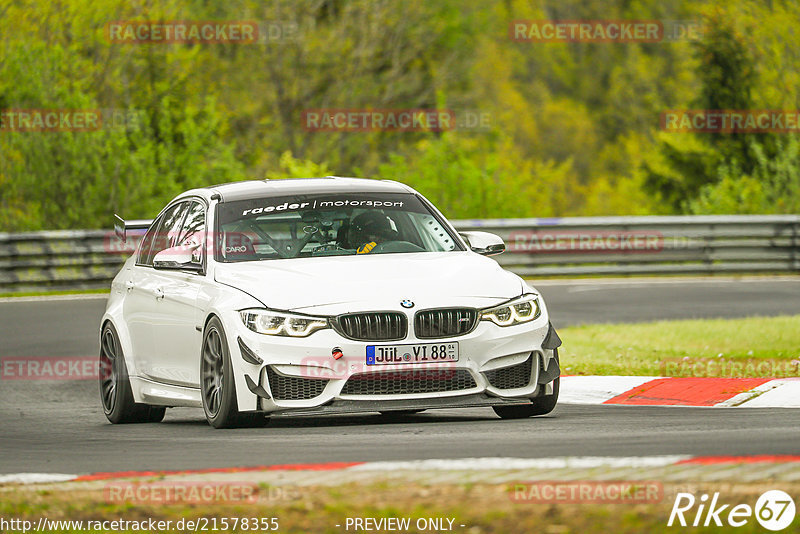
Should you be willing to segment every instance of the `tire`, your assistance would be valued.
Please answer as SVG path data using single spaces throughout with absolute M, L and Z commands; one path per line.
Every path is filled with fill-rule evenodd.
M 503 419 L 519 419 L 548 414 L 555 408 L 558 399 L 560 382 L 560 377 L 554 380 L 553 385 L 553 394 L 539 397 L 531 399 L 531 404 L 515 406 L 496 406 L 492 408 L 498 416 Z
M 111 323 L 107 323 L 101 332 L 100 371 L 99 381 L 101 402 L 107 419 L 113 424 L 140 423 L 156 423 L 164 419 L 166 407 L 135 403 L 119 338 L 115 329 Z
M 237 405 L 235 383 L 225 332 L 220 321 L 217 317 L 213 317 L 207 324 L 203 338 L 201 353 L 201 394 L 204 413 L 209 424 L 216 429 L 264 426 L 268 421 L 267 417 L 260 413 L 254 412 L 239 413 Z

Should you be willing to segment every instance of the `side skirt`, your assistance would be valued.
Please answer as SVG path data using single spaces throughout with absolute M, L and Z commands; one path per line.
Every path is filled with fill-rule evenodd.
M 136 402 L 154 405 L 173 407 L 191 407 L 202 408 L 201 392 L 199 388 L 191 388 L 165 384 L 139 377 L 130 377 L 130 381 L 134 396 Z

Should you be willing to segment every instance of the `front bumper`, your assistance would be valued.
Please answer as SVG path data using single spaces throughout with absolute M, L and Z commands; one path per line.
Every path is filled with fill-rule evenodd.
M 415 338 L 411 332 L 405 340 L 393 342 L 363 342 L 346 339 L 331 329 L 321 330 L 306 338 L 288 338 L 260 335 L 243 328 L 239 329 L 236 340 L 231 340 L 232 357 L 237 359 L 233 366 L 241 372 L 246 391 L 237 386 L 240 411 L 256 410 L 273 413 L 289 412 L 299 414 L 344 413 L 520 404 L 531 398 L 552 393 L 552 383 L 560 372 L 557 356 L 558 337 L 544 314 L 530 323 L 509 327 L 502 327 L 481 320 L 473 331 L 463 336 L 433 340 Z M 366 346 L 371 345 L 396 345 L 458 342 L 459 362 L 371 366 L 366 365 Z M 246 360 L 242 355 L 241 343 L 263 363 L 252 363 L 252 355 Z M 342 357 L 337 360 L 332 357 L 333 349 L 341 349 Z
M 365 400 L 352 400 L 334 399 L 323 405 L 309 408 L 299 408 L 290 410 L 277 410 L 271 413 L 277 415 L 302 415 L 306 416 L 348 414 L 371 412 L 384 412 L 416 410 L 467 408 L 501 406 L 526 404 L 527 400 L 509 398 L 493 397 L 485 393 L 462 395 L 446 397 L 411 400 L 396 399 L 379 401 Z

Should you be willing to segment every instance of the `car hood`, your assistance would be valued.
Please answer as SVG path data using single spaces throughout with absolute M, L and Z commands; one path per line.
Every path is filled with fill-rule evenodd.
M 446 252 L 442 253 L 415 253 L 326 257 L 217 264 L 215 271 L 215 281 L 238 288 L 253 296 L 270 308 L 320 313 L 335 314 L 361 310 L 385 310 L 400 309 L 400 300 L 411 299 L 417 309 L 429 307 L 458 306 L 480 307 L 493 305 L 521 294 L 525 286 L 519 277 L 501 268 L 494 260 L 469 252 Z

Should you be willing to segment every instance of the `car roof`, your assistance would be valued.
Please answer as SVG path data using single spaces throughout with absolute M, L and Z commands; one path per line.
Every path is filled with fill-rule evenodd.
M 175 199 L 190 196 L 202 196 L 209 199 L 218 194 L 223 202 L 243 200 L 261 197 L 273 197 L 312 193 L 317 194 L 342 193 L 408 193 L 414 191 L 410 187 L 395 181 L 328 176 L 321 178 L 303 178 L 268 180 L 254 180 L 226 183 L 188 191 L 180 195 Z

